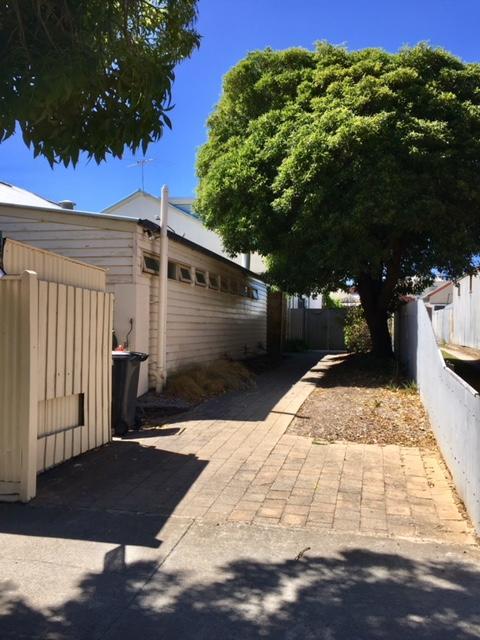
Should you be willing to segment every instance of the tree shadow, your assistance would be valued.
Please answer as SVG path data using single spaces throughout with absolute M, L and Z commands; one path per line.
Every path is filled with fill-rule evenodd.
M 330 355 L 327 361 L 312 369 L 312 373 L 323 373 L 318 377 L 306 377 L 305 381 L 313 384 L 319 388 L 349 387 L 372 388 L 378 388 L 390 385 L 401 385 L 406 383 L 407 379 L 397 361 L 393 359 L 379 359 L 370 354 L 362 354 L 344 353 L 342 354 Z
M 471 640 L 480 636 L 480 570 L 472 564 L 451 560 L 414 560 L 401 554 L 379 553 L 359 548 L 340 550 L 337 554 L 276 562 L 264 562 L 242 559 L 227 563 L 206 575 L 189 571 L 168 571 L 150 562 L 140 562 L 126 567 L 119 563 L 106 561 L 103 572 L 86 574 L 78 583 L 78 595 L 63 603 L 45 608 L 33 605 L 18 593 L 14 583 L 4 584 L 0 594 L 0 637 L 37 639 L 104 638 L 119 640 L 137 638 L 144 640 L 163 638 L 202 639 L 212 638 L 356 640 L 386 639 L 391 640 Z
M 278 367 L 261 373 L 256 378 L 256 385 L 251 389 L 230 392 L 222 396 L 215 397 L 200 404 L 186 412 L 165 418 L 164 423 L 168 425 L 198 420 L 229 420 L 243 422 L 256 422 L 265 420 L 277 404 L 298 381 L 328 353 L 323 351 L 310 351 L 302 353 L 284 355 Z
M 103 447 L 72 459 L 38 476 L 37 495 L 28 505 L 0 503 L 0 533 L 107 542 L 116 544 L 155 547 L 160 545 L 157 535 L 173 511 L 209 463 L 192 455 L 184 455 L 126 440 L 113 442 Z

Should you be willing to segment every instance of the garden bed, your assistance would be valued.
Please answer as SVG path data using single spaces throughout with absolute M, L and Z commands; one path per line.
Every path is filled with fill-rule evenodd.
M 435 439 L 415 385 L 400 373 L 395 362 L 379 361 L 367 355 L 345 354 L 329 358 L 330 365 L 312 393 L 303 405 L 289 428 L 290 432 L 312 438 L 320 442 L 349 441 L 372 444 L 391 444 L 435 448 Z

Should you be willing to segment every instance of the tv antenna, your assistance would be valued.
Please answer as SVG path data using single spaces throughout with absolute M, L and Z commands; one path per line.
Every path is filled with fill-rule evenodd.
M 144 171 L 145 165 L 149 164 L 155 160 L 155 158 L 142 158 L 144 159 L 137 160 L 133 163 L 127 166 L 130 168 L 133 167 L 140 167 L 141 171 L 141 187 L 142 193 L 144 190 Z

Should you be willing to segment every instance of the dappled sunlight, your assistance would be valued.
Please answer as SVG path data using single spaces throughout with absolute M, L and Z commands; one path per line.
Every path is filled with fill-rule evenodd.
M 470 640 L 480 634 L 480 612 L 477 605 L 480 592 L 480 569 L 466 563 L 455 561 L 418 561 L 400 554 L 374 552 L 363 548 L 341 550 L 337 555 L 304 557 L 300 560 L 265 562 L 244 558 L 215 567 L 205 575 L 189 571 L 169 571 L 148 562 L 141 562 L 128 566 L 106 562 L 103 572 L 86 574 L 78 583 L 78 596 L 58 606 L 41 609 L 19 597 L 11 581 L 2 588 L 0 631 L 2 638 L 12 637 L 15 629 L 33 633 L 30 638 L 43 637 L 67 638 L 81 636 L 80 630 L 86 630 L 82 620 L 83 612 L 89 609 L 91 634 L 105 632 L 107 638 L 132 638 L 140 632 L 142 639 L 165 637 L 197 638 L 220 637 L 258 638 L 321 638 L 327 640 L 397 638 Z M 114 610 L 101 615 L 102 607 L 108 606 L 112 588 L 116 588 Z M 132 603 L 128 611 L 118 611 L 126 603 Z M 151 573 L 151 578 L 141 585 Z M 97 611 L 90 609 L 94 603 Z

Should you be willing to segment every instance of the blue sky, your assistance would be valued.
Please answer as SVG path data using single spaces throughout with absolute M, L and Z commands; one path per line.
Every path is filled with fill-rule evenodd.
M 314 0 L 200 0 L 198 29 L 202 36 L 201 48 L 177 68 L 174 90 L 173 130 L 165 133 L 163 139 L 149 148 L 146 156 L 155 160 L 145 168 L 145 190 L 158 194 L 163 183 L 168 183 L 172 196 L 191 196 L 195 190 L 195 152 L 206 139 L 205 121 L 220 96 L 222 76 L 250 51 L 270 46 L 277 49 L 298 46 L 312 48 L 315 41 L 323 39 L 355 49 L 377 45 L 393 52 L 405 44 L 415 44 L 422 39 L 444 47 L 468 61 L 480 61 L 480 39 L 477 34 L 480 21 L 480 2 L 474 0 Z M 45 160 L 33 157 L 18 135 L 0 145 L 0 179 L 33 191 L 53 200 L 73 199 L 82 210 L 100 210 L 140 187 L 140 170 L 129 166 L 134 160 L 129 153 L 122 160 L 110 159 L 100 165 L 82 159 L 76 169 L 59 167 L 51 169 Z

